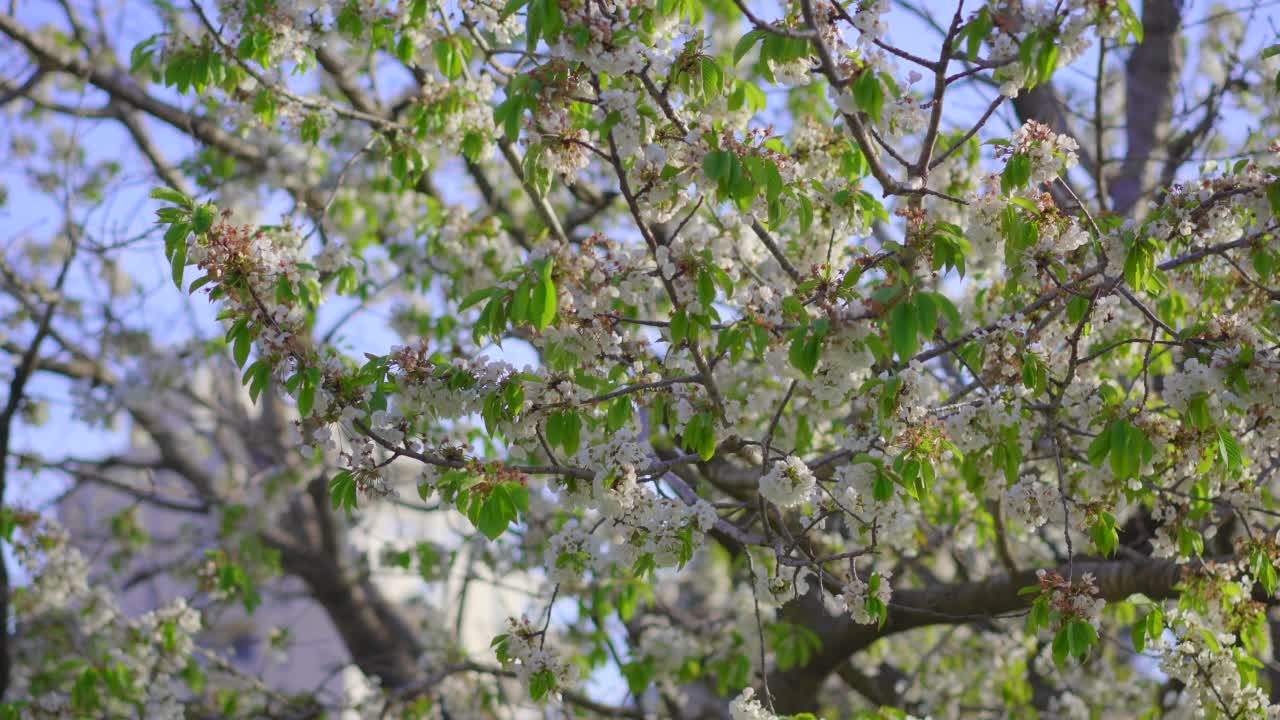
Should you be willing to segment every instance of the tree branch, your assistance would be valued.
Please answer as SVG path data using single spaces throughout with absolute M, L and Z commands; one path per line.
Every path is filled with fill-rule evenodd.
M 0 508 L 2 508 L 8 479 L 7 475 L 13 424 L 17 412 L 23 403 L 26 385 L 38 365 L 40 347 L 50 332 L 53 316 L 62 299 L 62 291 L 78 248 L 78 233 L 72 231 L 70 248 L 61 266 L 52 290 L 52 297 L 39 318 L 33 337 L 23 353 L 9 385 L 7 402 L 0 414 Z M 9 603 L 10 588 L 7 563 L 0 558 L 0 699 L 5 695 L 11 679 L 11 660 L 8 643 Z
M 919 589 L 896 590 L 883 627 L 856 624 L 847 616 L 833 618 L 826 614 L 820 598 L 813 592 L 784 608 L 783 613 L 790 621 L 804 624 L 825 639 L 823 645 L 806 666 L 784 672 L 775 670 L 770 685 L 779 689 L 775 696 L 779 712 L 797 712 L 812 708 L 812 701 L 824 679 L 852 656 L 882 638 L 917 628 L 933 625 L 961 624 L 990 619 L 1027 609 L 1035 597 L 1017 594 L 1022 588 L 1037 584 L 1036 571 L 1029 569 L 1012 575 L 1001 575 L 978 581 L 935 585 Z M 1175 586 L 1181 582 L 1184 573 L 1194 571 L 1195 566 L 1153 558 L 1139 560 L 1076 560 L 1073 564 L 1076 573 L 1093 573 L 1102 598 L 1114 602 L 1139 592 L 1155 600 L 1176 597 Z M 1064 565 L 1056 570 L 1065 576 L 1068 568 Z
M 100 65 L 78 57 L 72 53 L 43 41 L 9 14 L 0 14 L 0 32 L 10 37 L 34 56 L 42 65 L 83 78 L 115 99 L 171 125 L 205 143 L 236 156 L 256 163 L 263 159 L 262 152 L 257 146 L 224 130 L 215 122 L 188 112 L 149 95 L 134 83 L 123 70 L 117 67 Z
M 1170 137 L 1174 98 L 1183 63 L 1183 39 L 1180 35 L 1182 0 L 1145 0 L 1142 11 L 1143 42 L 1136 47 L 1126 64 L 1126 99 L 1125 103 L 1127 147 L 1124 161 L 1119 172 L 1111 181 L 1111 197 L 1114 211 L 1122 215 L 1138 209 L 1138 201 L 1151 190 L 1156 178 L 1156 152 Z

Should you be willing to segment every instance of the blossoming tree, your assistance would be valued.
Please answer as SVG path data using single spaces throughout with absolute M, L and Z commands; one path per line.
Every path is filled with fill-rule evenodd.
M 202 578 L 197 608 L 253 601 L 257 581 L 276 572 L 297 576 L 331 616 L 357 666 L 381 688 L 357 704 L 282 695 L 236 674 L 197 644 L 201 614 L 182 603 L 129 619 L 85 582 L 85 566 L 49 517 L 10 506 L 0 528 L 33 578 L 0 603 L 17 630 L 5 640 L 0 682 L 9 716 L 303 716 L 350 708 L 372 717 L 506 717 L 523 709 L 574 717 L 1139 717 L 1273 717 L 1280 713 L 1276 492 L 1280 487 L 1280 172 L 1278 47 L 1265 8 L 1196 10 L 1176 0 L 962 2 L 665 0 L 478 0 L 173 2 L 119 12 L 66 0 L 52 17 L 0 14 L 12 76 L 0 80 L 10 128 L 44 152 L 14 156 L 64 204 L 67 220 L 28 257 L 4 259 L 9 393 L 0 421 L 5 480 L 57 472 L 77 483 L 112 482 L 138 499 L 221 519 L 220 546 L 170 571 Z M 365 576 L 343 539 L 370 505 L 419 501 L 456 509 L 495 573 L 529 572 L 543 589 L 483 655 L 460 653 L 442 622 L 415 629 Z M 103 476 L 113 458 L 38 457 L 11 444 L 12 431 L 30 422 L 51 377 L 67 382 L 82 422 L 124 417 L 156 447 L 156 463 L 186 488 L 177 496 Z M 191 298 L 192 328 L 160 334 L 143 304 L 124 319 L 124 295 L 76 284 L 83 269 L 124 271 L 161 244 L 171 285 L 147 297 Z M 86 198 L 125 192 L 118 163 L 151 176 L 155 230 L 115 243 L 86 229 Z M 190 431 L 155 410 L 162 401 L 214 407 L 241 472 L 211 476 Z M 231 366 L 249 402 L 184 389 L 191 371 Z M 71 128 L 111 126 L 124 143 L 102 163 L 85 156 Z M 425 559 L 405 551 L 393 564 L 432 579 Z M 253 219 L 267 207 L 286 208 L 271 226 Z M 1191 72 L 1186 37 L 1202 52 Z

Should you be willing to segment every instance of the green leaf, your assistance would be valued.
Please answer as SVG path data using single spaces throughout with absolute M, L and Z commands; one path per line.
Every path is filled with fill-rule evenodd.
M 1196 557 L 1202 555 L 1204 547 L 1202 535 L 1193 528 L 1187 527 L 1183 527 L 1178 530 L 1177 538 L 1180 555 L 1187 557 Z
M 1250 558 L 1250 572 L 1263 588 L 1269 597 L 1275 597 L 1277 582 L 1277 574 L 1272 560 L 1268 553 L 1259 547 L 1251 551 Z
M 1034 215 L 1039 215 L 1039 209 L 1033 201 L 1025 197 L 1020 196 L 1009 198 L 1009 203 L 1025 210 Z
M 577 412 L 565 410 L 551 415 L 548 420 L 547 426 L 548 440 L 551 444 L 562 446 L 567 454 L 573 455 L 577 452 L 580 442 L 580 436 L 582 421 L 581 417 Z
M 961 475 L 965 482 L 966 489 L 979 498 L 984 497 L 985 480 L 979 472 L 977 462 L 982 453 L 981 451 L 969 453 L 965 455 L 961 463 Z
M 458 310 L 460 312 L 464 311 L 484 300 L 499 292 L 497 288 L 485 288 L 472 292 L 466 296 L 459 305 Z
M 704 173 L 707 177 L 720 183 L 731 175 L 733 167 L 737 160 L 736 155 L 728 151 L 718 150 L 709 153 L 704 157 L 702 166 Z
M 563 28 L 563 20 L 558 0 L 544 0 L 542 4 L 543 20 L 542 36 L 550 43 L 555 42 L 559 36 Z
M 549 670 L 541 670 L 532 674 L 529 679 L 529 686 L 530 698 L 536 702 L 540 701 L 547 697 L 549 693 L 555 690 L 557 686 L 555 675 Z
M 495 540 L 507 529 L 510 524 L 518 519 L 518 513 L 521 507 L 527 508 L 527 489 L 516 483 L 502 483 L 491 488 L 484 500 L 479 503 L 478 510 L 472 519 L 479 531 L 491 540 Z
M 821 649 L 822 643 L 818 635 L 805 626 L 783 622 L 778 622 L 768 626 L 767 639 L 768 645 L 774 652 L 778 667 L 783 671 L 807 665 L 815 652 Z
M 242 377 L 242 384 L 248 384 L 251 400 L 256 403 L 259 395 L 265 387 L 270 378 L 270 366 L 263 360 L 259 359 L 249 366 Z
M 1063 626 L 1056 634 L 1052 643 L 1052 654 L 1055 665 L 1060 667 L 1064 665 L 1067 659 L 1071 654 L 1070 648 L 1069 631 L 1069 627 Z
M 767 31 L 756 29 L 748 32 L 736 43 L 733 52 L 733 62 L 736 66 L 749 51 L 760 41 L 768 36 Z
M 1098 643 L 1098 637 L 1092 625 L 1086 622 L 1074 621 L 1067 626 L 1068 642 L 1068 647 L 1070 654 L 1079 660 L 1083 660 L 1089 653 L 1090 649 Z
M 526 487 L 519 483 L 503 483 L 503 486 L 507 488 L 507 500 L 511 501 L 512 505 L 516 507 L 516 512 L 529 512 L 529 488 Z
M 1031 170 L 1030 159 L 1025 155 L 1020 153 L 1011 155 L 1001 176 L 1001 189 L 1004 194 L 1010 194 L 1013 190 L 1018 189 L 1025 185 L 1030 178 Z
M 1143 41 L 1144 29 L 1141 21 L 1132 8 L 1128 0 L 1115 0 L 1117 8 L 1121 15 L 1123 28 L 1132 35 L 1136 44 L 1141 45 Z
M 800 224 L 800 232 L 802 235 L 808 232 L 812 225 L 814 216 L 812 203 L 806 196 L 801 195 L 799 199 L 799 206 L 797 210 L 797 214 Z
M 174 248 L 180 243 L 184 243 L 190 231 L 190 225 L 185 222 L 175 222 L 169 228 L 164 235 L 164 239 L 167 255 L 172 258 Z
M 1037 81 L 1038 84 L 1045 84 L 1050 80 L 1054 71 L 1056 70 L 1059 51 L 1057 43 L 1051 39 L 1040 46 L 1036 59 Z
M 171 276 L 176 288 L 181 289 L 185 267 L 187 263 L 187 243 L 184 241 L 175 244 L 171 258 Z
M 1145 649 L 1147 636 L 1146 629 L 1146 615 L 1139 621 L 1134 623 L 1130 628 L 1131 640 L 1136 653 L 1142 654 Z
M 942 317 L 946 319 L 948 325 L 945 329 L 946 335 L 950 338 L 954 338 L 958 336 L 961 330 L 962 323 L 962 319 L 959 311 L 951 300 L 944 295 L 939 293 L 931 294 L 939 306 Z M 962 278 L 964 274 L 962 265 L 957 268 Z
M 144 68 L 150 67 L 151 60 L 154 54 L 156 40 L 158 39 L 159 35 L 153 35 L 142 42 L 134 46 L 130 54 L 130 72 L 135 74 Z
M 194 210 L 192 216 L 192 230 L 198 235 L 203 235 L 210 229 L 215 218 L 214 207 L 208 204 L 203 204 Z
M 878 471 L 873 483 L 873 498 L 878 502 L 886 502 L 893 497 L 895 485 L 891 477 L 886 473 L 882 471 Z
M 851 147 L 840 155 L 840 166 L 841 172 L 848 180 L 854 180 L 865 176 L 869 173 L 870 167 L 865 155 L 861 151 L 855 147 Z
M 894 349 L 898 356 L 900 362 L 907 362 L 914 356 L 918 348 L 918 324 L 916 315 L 911 306 L 908 302 L 904 301 L 895 305 L 890 315 L 890 339 Z
M 714 58 L 703 56 L 700 61 L 699 66 L 701 79 L 700 90 L 704 98 L 712 99 L 720 95 L 724 86 L 724 72 Z
M 827 329 L 825 324 L 814 323 L 810 328 L 799 328 L 793 331 L 788 357 L 792 366 L 811 378 L 820 357 L 822 342 Z
M 649 687 L 657 671 L 656 664 L 653 658 L 647 657 L 643 660 L 638 660 L 622 664 L 619 669 L 626 680 L 629 689 L 633 695 L 640 697 Z
M 970 60 L 976 60 L 982 43 L 993 27 L 989 12 L 986 7 L 983 7 L 976 18 L 967 25 L 963 34 L 967 37 L 966 50 Z
M 1050 615 L 1048 597 L 1040 594 L 1032 603 L 1025 625 L 1026 631 L 1030 634 L 1036 633 L 1039 629 L 1047 626 L 1050 621 Z
M 233 349 L 233 356 L 236 363 L 237 367 L 243 367 L 248 357 L 251 347 L 251 336 L 247 326 L 241 325 L 239 330 L 236 334 Z
M 1242 467 L 1241 449 L 1236 438 L 1225 428 L 1219 427 L 1216 432 L 1218 439 L 1217 447 L 1219 456 L 1224 465 L 1231 474 L 1237 473 Z
M 1129 444 L 1130 439 L 1129 424 L 1123 420 L 1117 420 L 1111 424 L 1109 430 L 1110 435 L 1109 448 L 1110 466 L 1114 475 L 1119 478 L 1126 478 L 1131 477 L 1129 470 L 1131 466 L 1130 460 L 1132 449 Z
M 690 326 L 689 321 L 688 314 L 682 310 L 680 310 L 672 314 L 669 327 L 670 340 L 673 345 L 678 345 L 683 342 L 688 335 L 688 331 Z
M 502 9 L 500 15 L 500 20 L 505 20 L 521 8 L 528 4 L 529 0 L 509 0 Z
M 630 397 L 618 397 L 611 402 L 606 418 L 606 429 L 610 432 L 616 432 L 625 426 L 632 414 L 632 403 Z
M 887 608 L 882 600 L 874 596 L 868 596 L 864 601 L 864 609 L 870 617 L 876 620 L 878 627 L 882 627 L 887 619 Z
M 715 454 L 717 444 L 714 425 L 714 419 L 709 413 L 703 412 L 693 416 L 686 425 L 682 434 L 683 447 L 687 450 L 698 453 L 699 457 L 704 461 L 710 460 Z
M 72 688 L 71 695 L 71 705 L 75 709 L 86 713 L 100 708 L 101 700 L 97 688 L 98 674 L 96 670 L 90 667 L 85 669 L 78 677 Z
M 496 106 L 494 110 L 494 118 L 495 124 L 501 127 L 508 141 L 513 142 L 518 138 L 525 105 L 525 99 L 523 95 L 517 94 L 509 94 L 504 101 Z
M 1017 482 L 1023 455 L 1016 429 L 1011 427 L 1005 429 L 1005 443 L 996 447 L 1003 460 L 1003 464 L 1007 485 L 1011 486 Z M 995 452 L 992 459 L 996 457 Z
M 887 418 L 895 411 L 898 401 L 898 394 L 900 393 L 902 385 L 902 380 L 895 376 L 885 381 L 882 388 L 880 398 L 880 414 L 882 418 Z
M 159 200 L 177 205 L 184 208 L 190 209 L 193 205 L 193 200 L 184 194 L 176 190 L 166 187 L 157 187 L 150 192 L 150 197 Z
M 1208 395 L 1205 393 L 1198 393 L 1190 399 L 1188 406 L 1188 415 L 1194 427 L 1201 430 L 1206 430 L 1212 426 L 1212 419 L 1208 410 Z
M 724 293 L 726 297 L 732 296 L 734 289 L 734 284 L 732 279 L 726 271 L 720 267 L 714 264 L 710 264 L 706 268 L 713 276 L 716 283 Z
M 1115 519 L 1110 513 L 1102 512 L 1089 529 L 1089 534 L 1100 554 L 1107 558 L 1112 555 L 1118 550 L 1118 535 L 1115 525 Z
M 711 274 L 705 269 L 699 270 L 697 281 L 697 295 L 700 304 L 707 308 L 712 306 L 716 298 L 716 287 L 714 279 Z
M 455 39 L 448 39 L 433 44 L 433 51 L 439 71 L 449 80 L 456 80 L 462 76 L 466 66 L 467 59 L 462 45 Z
M 297 399 L 297 405 L 300 414 L 304 417 L 309 415 L 313 405 L 314 399 L 314 386 L 309 382 L 304 382 L 299 389 Z
M 558 301 L 556 287 L 552 278 L 554 260 L 548 259 L 542 266 L 539 280 L 533 291 L 529 311 L 530 319 L 535 328 L 540 331 L 549 326 L 556 316 Z
M 356 508 L 358 503 L 357 485 L 353 473 L 348 470 L 342 470 L 335 474 L 331 479 L 328 486 L 333 510 L 341 509 L 351 510 Z
M 868 69 L 863 71 L 854 84 L 853 89 L 854 98 L 858 108 L 878 123 L 880 123 L 884 101 L 884 90 L 876 74 Z
M 1110 448 L 1111 435 L 1109 431 L 1103 430 L 1093 441 L 1089 446 L 1087 452 L 1089 463 L 1095 467 L 1100 467 L 1102 463 L 1106 458 Z
M 462 141 L 461 150 L 465 158 L 473 163 L 478 162 L 485 147 L 485 140 L 484 136 L 476 132 L 467 132 Z
M 529 54 L 534 54 L 545 23 L 544 18 L 545 7 L 549 1 L 554 5 L 554 0 L 530 0 L 526 15 L 526 49 Z
M 914 305 L 919 326 L 919 334 L 927 341 L 932 339 L 937 326 L 938 314 L 938 308 L 933 296 L 929 293 L 920 293 L 916 296 Z

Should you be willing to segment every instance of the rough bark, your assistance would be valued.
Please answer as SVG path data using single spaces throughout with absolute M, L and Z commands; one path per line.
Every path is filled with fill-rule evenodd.
M 341 565 L 328 556 L 297 546 L 275 546 L 280 550 L 284 571 L 302 578 L 314 599 L 321 604 L 341 636 L 354 664 L 367 676 L 377 676 L 384 688 L 397 689 L 412 685 L 423 676 L 418 663 L 422 650 L 413 631 L 368 576 L 350 577 Z
M 1020 589 L 1037 583 L 1036 570 L 1027 570 L 1011 575 L 999 575 L 980 581 L 937 585 L 920 589 L 896 590 L 886 621 L 882 627 L 854 623 L 847 615 L 835 618 L 828 615 L 814 592 L 785 608 L 783 614 L 789 622 L 802 623 L 823 637 L 823 645 L 806 666 L 785 672 L 771 672 L 769 683 L 779 712 L 790 713 L 811 710 L 813 700 L 827 676 L 856 654 L 881 638 L 924 626 L 978 622 L 1025 609 L 1033 598 L 1017 595 Z M 1171 598 L 1185 566 L 1166 560 L 1149 559 L 1141 561 L 1118 560 L 1114 561 L 1078 560 L 1071 569 L 1076 577 L 1086 572 L 1094 575 L 1103 598 L 1113 602 L 1139 592 L 1155 599 Z M 1069 568 L 1063 565 L 1056 570 L 1065 577 Z
M 1164 147 L 1171 137 L 1174 103 L 1185 52 L 1180 34 L 1183 3 L 1179 0 L 1146 0 L 1142 8 L 1143 42 L 1134 49 L 1126 64 L 1125 108 L 1127 149 L 1120 171 L 1111 179 L 1110 190 L 1114 211 L 1119 214 L 1142 213 L 1139 201 L 1150 193 L 1154 186 L 1160 166 L 1159 148 Z

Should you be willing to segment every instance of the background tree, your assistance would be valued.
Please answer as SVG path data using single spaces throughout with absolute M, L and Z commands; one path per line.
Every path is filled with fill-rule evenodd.
M 1278 46 L 1269 4 L 1194 10 L 1175 0 L 940 4 L 698 1 L 228 2 L 111 6 L 69 1 L 23 5 L 0 15 L 11 179 L 26 179 L 2 265 L 10 388 L 0 417 L 1 489 L 18 481 L 108 484 L 140 502 L 218 520 L 218 546 L 165 570 L 203 581 L 195 598 L 131 619 L 86 583 L 86 564 L 49 517 L 10 504 L 0 528 L 33 580 L 0 596 L 0 618 L 14 623 L 1 648 L 0 682 L 9 715 L 306 716 L 347 708 L 376 717 L 492 717 L 532 710 L 579 717 L 970 716 L 1274 716 L 1280 692 L 1275 645 L 1277 409 Z M 486 656 L 466 653 L 438 616 L 419 628 L 363 571 L 373 563 L 346 540 L 372 505 L 457 508 L 493 574 L 531 573 L 544 587 Z M 276 572 L 299 578 L 339 631 L 353 662 L 382 689 L 361 703 L 282 693 L 242 676 L 196 643 L 203 618 L 229 602 L 253 608 L 258 586 Z M 62 435 L 124 421 L 153 451 L 144 461 L 18 440 L 48 401 Z M 124 463 L 181 482 L 178 489 L 108 472 Z M 392 565 L 433 578 L 396 538 Z

